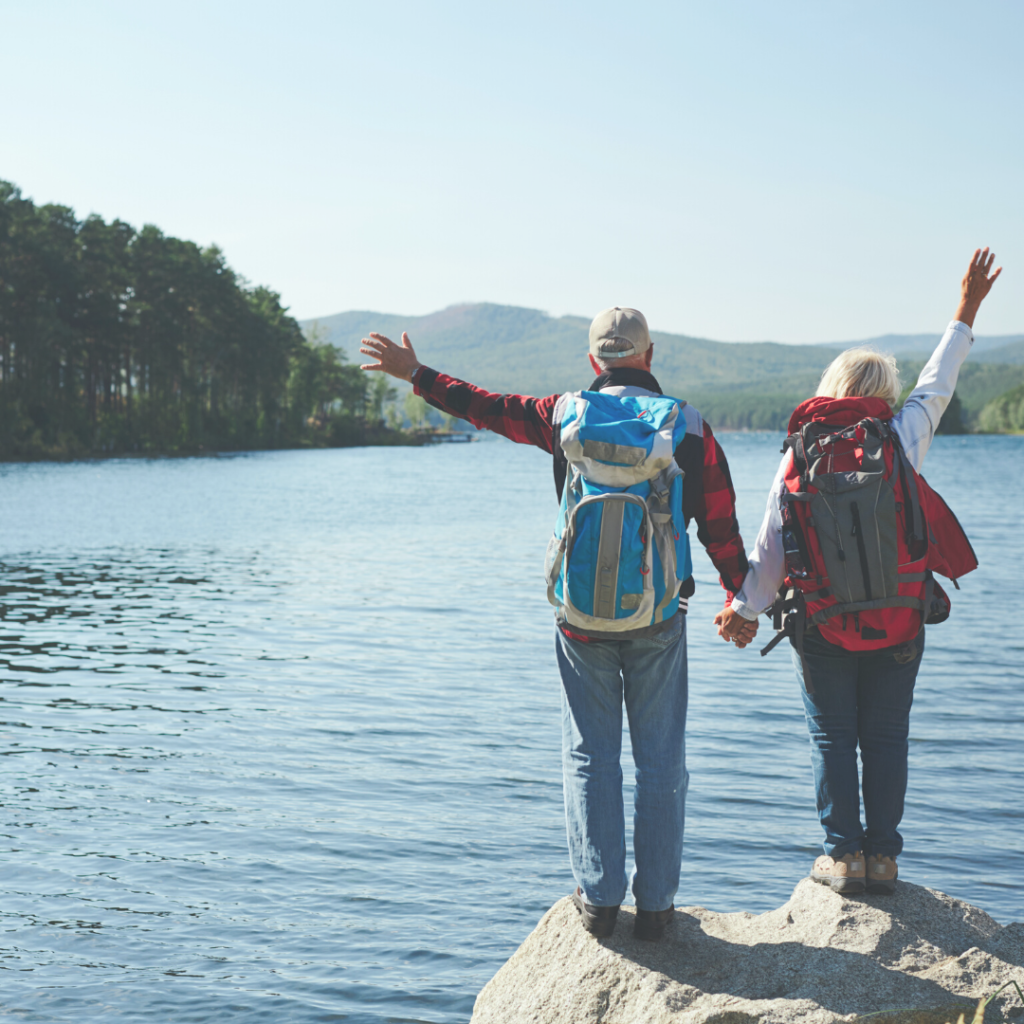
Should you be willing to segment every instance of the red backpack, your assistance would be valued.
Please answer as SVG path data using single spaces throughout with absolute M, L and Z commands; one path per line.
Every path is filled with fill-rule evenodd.
M 894 413 L 882 398 L 813 398 L 799 405 L 793 414 L 783 450 L 792 449 L 793 460 L 785 475 L 785 490 L 780 497 L 787 576 L 773 609 L 776 629 L 781 631 L 761 653 L 766 655 L 784 636 L 792 637 L 802 659 L 804 631 L 815 625 L 824 639 L 854 653 L 896 646 L 915 638 L 924 623 L 944 622 L 950 611 L 950 600 L 932 576 L 935 571 L 955 581 L 978 566 L 976 555 L 954 514 L 911 465 L 896 434 L 888 425 Z M 810 690 L 809 672 L 804 664 L 805 681 Z

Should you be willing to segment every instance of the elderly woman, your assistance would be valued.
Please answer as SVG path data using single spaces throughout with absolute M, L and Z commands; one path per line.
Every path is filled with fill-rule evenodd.
M 930 570 L 955 578 L 978 564 L 954 516 L 918 474 L 971 347 L 974 317 L 1002 268 L 990 273 L 995 256 L 976 250 L 961 285 L 962 296 L 956 314 L 899 413 L 892 413 L 902 391 L 894 358 L 866 349 L 852 349 L 838 356 L 824 372 L 816 396 L 797 407 L 742 590 L 716 618 L 720 635 L 742 646 L 750 640 L 757 615 L 774 605 L 778 629 L 783 610 L 804 702 L 811 743 L 818 815 L 825 832 L 824 853 L 814 863 L 810 877 L 844 894 L 895 891 L 907 773 L 909 712 L 924 645 L 924 622 L 943 620 L 950 604 Z M 863 768 L 863 785 L 858 781 L 858 745 Z M 863 792 L 864 825 L 859 810 Z

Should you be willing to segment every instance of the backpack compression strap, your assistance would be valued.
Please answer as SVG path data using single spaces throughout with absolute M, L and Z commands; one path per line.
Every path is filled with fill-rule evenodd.
M 805 689 L 810 696 L 814 694 L 810 671 L 806 660 L 804 642 L 807 619 L 807 609 L 804 595 L 797 589 L 783 586 L 780 590 L 773 608 L 773 625 L 777 631 L 776 636 L 759 652 L 762 657 L 766 656 L 785 638 L 791 638 L 800 659 Z

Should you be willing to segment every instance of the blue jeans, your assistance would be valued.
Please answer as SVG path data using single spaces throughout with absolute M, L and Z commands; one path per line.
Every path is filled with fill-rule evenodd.
M 671 906 L 679 883 L 688 774 L 685 765 L 685 724 L 687 705 L 687 671 L 685 617 L 679 613 L 676 625 L 649 639 L 579 642 L 556 630 L 556 655 L 562 683 L 563 780 L 568 842 L 572 871 L 587 903 L 598 907 L 622 904 L 627 886 L 621 755 L 623 700 L 626 708 L 636 775 L 633 836 L 635 860 L 631 886 L 637 908 L 658 911 Z
M 813 634 L 805 637 L 805 656 L 814 692 L 802 691 L 810 741 L 819 819 L 825 831 L 824 851 L 837 859 L 849 853 L 895 857 L 902 851 L 903 839 L 897 830 L 903 814 L 907 780 L 909 714 L 925 642 L 923 628 L 916 639 L 903 645 L 865 653 L 852 653 Z M 795 648 L 792 653 L 798 678 L 803 682 L 803 671 Z M 859 744 L 864 781 L 859 786 L 857 758 Z M 861 824 L 860 806 L 862 788 L 865 826 Z

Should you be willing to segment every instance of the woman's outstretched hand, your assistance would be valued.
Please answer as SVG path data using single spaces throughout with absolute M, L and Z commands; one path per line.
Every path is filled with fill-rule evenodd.
M 360 349 L 361 354 L 380 360 L 376 363 L 362 364 L 360 368 L 366 371 L 382 371 L 397 378 L 411 382 L 413 374 L 420 366 L 407 333 L 403 332 L 401 345 L 397 345 L 384 335 L 377 333 L 371 333 L 369 338 L 362 339 Z
M 973 327 L 974 319 L 982 302 L 1001 272 L 1002 266 L 989 276 L 995 258 L 994 254 L 989 254 L 989 248 L 985 246 L 984 250 L 976 250 L 961 283 L 961 299 L 954 318 L 964 323 L 969 327 Z

